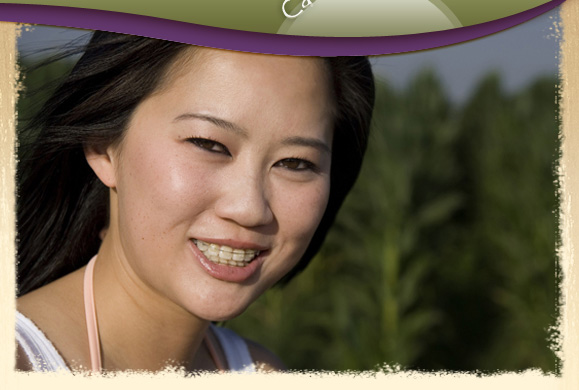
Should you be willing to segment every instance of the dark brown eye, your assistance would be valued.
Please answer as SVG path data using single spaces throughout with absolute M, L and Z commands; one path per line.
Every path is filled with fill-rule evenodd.
M 308 170 L 315 171 L 317 167 L 312 163 L 306 160 L 301 159 L 297 158 L 289 158 L 280 161 L 275 165 L 294 171 L 303 171 Z
M 189 138 L 188 141 L 198 147 L 207 151 L 215 153 L 219 153 L 223 154 L 230 155 L 229 151 L 225 146 L 218 142 L 209 139 L 201 138 Z

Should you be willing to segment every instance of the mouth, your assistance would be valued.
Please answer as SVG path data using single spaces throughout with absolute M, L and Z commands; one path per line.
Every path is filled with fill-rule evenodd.
M 208 260 L 216 264 L 238 267 L 244 267 L 253 261 L 260 254 L 260 250 L 252 249 L 243 249 L 235 248 L 225 245 L 220 245 L 203 241 L 194 238 L 192 241 Z

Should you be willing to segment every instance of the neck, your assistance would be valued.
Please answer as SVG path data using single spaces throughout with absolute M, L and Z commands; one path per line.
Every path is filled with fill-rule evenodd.
M 155 371 L 174 366 L 190 366 L 201 344 L 209 323 L 193 315 L 158 293 L 142 282 L 136 276 L 119 250 L 120 246 L 114 231 L 109 231 L 103 240 L 94 271 L 94 291 L 104 370 L 140 370 Z

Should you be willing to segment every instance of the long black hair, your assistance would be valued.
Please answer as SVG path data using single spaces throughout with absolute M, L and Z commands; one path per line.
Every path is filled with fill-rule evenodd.
M 182 51 L 191 45 L 129 35 L 95 32 L 83 51 L 83 55 L 39 112 L 23 130 L 22 140 L 32 139 L 20 146 L 17 174 L 18 192 L 17 212 L 18 264 L 18 295 L 25 294 L 83 266 L 98 250 L 100 243 L 99 233 L 108 225 L 109 191 L 96 176 L 85 160 L 84 149 L 87 145 L 106 146 L 121 141 L 135 107 L 159 87 L 170 67 Z M 301 261 L 283 280 L 287 281 L 303 269 L 319 249 L 345 197 L 356 180 L 366 147 L 374 98 L 374 83 L 368 59 L 361 57 L 333 57 L 326 59 L 335 96 L 336 112 L 332 159 L 330 196 L 326 211 L 314 236 Z

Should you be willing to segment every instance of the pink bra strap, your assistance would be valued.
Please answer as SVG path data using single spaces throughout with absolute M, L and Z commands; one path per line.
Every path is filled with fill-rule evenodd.
M 84 279 L 84 299 L 86 323 L 87 327 L 91 365 L 92 372 L 101 372 L 102 368 L 102 363 L 99 337 L 93 288 L 93 273 L 96 256 L 94 256 L 89 262 L 85 270 Z

